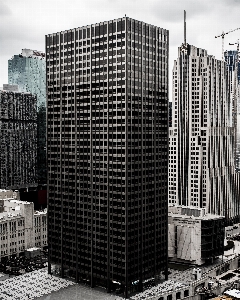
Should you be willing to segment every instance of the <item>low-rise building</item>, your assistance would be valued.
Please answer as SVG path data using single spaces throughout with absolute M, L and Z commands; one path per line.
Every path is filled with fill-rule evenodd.
M 206 214 L 205 209 L 192 207 L 178 206 L 169 206 L 168 227 L 169 234 L 168 251 L 169 259 L 173 261 L 186 262 L 191 264 L 200 265 L 209 260 L 211 260 L 218 256 L 223 255 L 224 251 L 224 217 L 215 215 Z
M 0 190 L 0 236 L 1 240 L 0 245 L 0 258 L 6 257 L 12 255 L 18 255 L 22 253 L 28 248 L 37 247 L 42 249 L 47 246 L 47 211 L 34 211 L 34 204 L 31 202 L 19 201 L 19 194 L 16 192 L 4 190 Z
M 35 243 L 35 247 L 43 248 L 47 246 L 47 218 L 46 209 L 42 211 L 35 211 L 34 216 L 34 231 Z

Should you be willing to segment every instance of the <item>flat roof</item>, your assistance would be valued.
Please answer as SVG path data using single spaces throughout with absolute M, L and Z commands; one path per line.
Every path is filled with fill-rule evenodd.
M 224 294 L 228 295 L 229 296 L 233 297 L 237 299 L 240 299 L 240 290 L 234 289 L 233 290 L 229 290 L 224 292 Z
M 43 211 L 35 211 L 34 214 L 35 215 L 47 214 L 47 210 Z
M 185 214 L 170 212 L 172 211 L 168 212 L 168 216 L 171 217 L 181 218 L 186 219 L 203 220 L 209 220 L 222 219 L 226 218 L 224 216 L 220 216 L 216 215 L 208 214 L 201 216 L 193 216 L 195 215 L 190 216 Z
M 9 220 L 15 218 L 13 219 L 18 219 L 20 218 L 21 219 L 25 217 L 20 213 L 16 214 L 18 215 L 12 214 L 1 216 L 0 217 L 0 223 L 3 223 Z
M 221 295 L 223 296 L 214 297 L 216 298 L 211 298 L 211 300 L 233 300 L 233 298 L 225 295 Z
M 34 202 L 31 202 L 25 201 L 14 199 L 15 198 L 10 198 L 8 199 L 2 199 L 5 200 L 10 200 L 8 201 L 13 202 L 19 204 L 30 204 Z

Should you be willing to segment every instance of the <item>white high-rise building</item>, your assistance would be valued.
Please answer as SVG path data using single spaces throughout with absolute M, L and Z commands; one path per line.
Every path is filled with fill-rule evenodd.
M 186 44 L 179 48 L 179 52 L 178 59 L 174 62 L 173 73 L 172 127 L 170 128 L 169 163 L 169 204 L 192 206 L 200 208 L 205 208 L 208 213 L 220 215 L 224 215 L 228 220 L 232 219 L 235 222 L 239 221 L 239 174 L 235 172 L 234 161 L 234 120 L 232 120 L 232 107 L 230 100 L 226 63 L 215 58 L 202 49 Z

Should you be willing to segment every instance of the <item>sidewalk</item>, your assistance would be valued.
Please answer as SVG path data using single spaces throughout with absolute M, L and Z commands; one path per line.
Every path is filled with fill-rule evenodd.
M 70 285 L 74 285 L 75 283 L 71 281 L 68 281 L 64 279 L 49 275 L 46 268 L 40 270 L 34 271 L 23 275 L 11 277 L 8 279 L 1 281 L 0 288 L 0 300 L 19 300 L 35 299 L 40 296 L 48 294 L 54 291 L 57 291 Z
M 105 290 L 98 288 L 91 289 L 91 288 L 82 284 L 76 284 L 75 282 L 56 276 L 48 274 L 47 268 L 37 270 L 23 275 L 10 277 L 7 275 L 7 279 L 0 282 L 0 300 L 26 300 L 30 299 L 55 300 L 67 300 L 65 299 L 74 300 L 123 300 L 123 298 L 115 295 L 108 294 Z

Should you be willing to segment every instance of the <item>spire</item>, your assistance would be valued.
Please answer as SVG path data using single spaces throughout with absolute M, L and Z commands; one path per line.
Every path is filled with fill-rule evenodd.
M 184 44 L 186 47 L 186 12 L 184 9 Z

